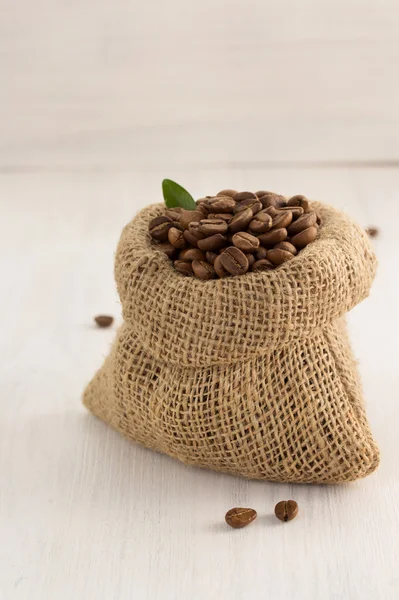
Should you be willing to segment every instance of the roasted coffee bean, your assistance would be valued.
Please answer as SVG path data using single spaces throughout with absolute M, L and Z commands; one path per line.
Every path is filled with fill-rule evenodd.
M 373 226 L 370 226 L 365 229 L 365 230 L 367 234 L 368 235 L 373 238 L 378 236 L 379 234 L 379 230 L 378 228 Z
M 208 215 L 208 219 L 220 219 L 226 221 L 224 222 L 229 222 L 233 217 L 234 215 L 231 213 L 209 213 Z
M 186 229 L 188 228 L 190 223 L 193 222 L 198 222 L 202 219 L 204 218 L 204 214 L 202 210 L 188 210 L 184 209 L 181 211 L 180 220 L 180 224 Z
M 171 227 L 168 232 L 168 238 L 169 242 L 173 247 L 178 249 L 182 249 L 186 248 L 187 244 L 182 231 L 174 227 Z
M 317 216 L 315 212 L 308 212 L 299 217 L 298 219 L 289 226 L 287 230 L 289 235 L 293 236 L 309 227 L 316 225 L 317 220 Z
M 249 265 L 249 270 L 251 270 L 253 265 L 256 261 L 255 256 L 254 254 L 247 254 L 248 261 Z
M 114 320 L 115 319 L 111 316 L 105 315 L 99 315 L 95 317 L 94 318 L 94 319 L 98 327 L 103 328 L 105 328 L 111 326 Z
M 271 206 L 269 207 L 264 209 L 260 212 L 270 215 L 272 218 L 276 215 L 279 214 L 280 210 L 273 206 Z
M 232 213 L 234 209 L 236 204 L 232 197 L 226 196 L 218 196 L 208 200 L 207 207 L 208 205 L 209 212 L 216 213 Z
M 227 242 L 226 237 L 219 233 L 197 241 L 197 244 L 200 249 L 206 251 L 214 251 L 219 249 Z
M 200 221 L 199 227 L 199 231 L 206 237 L 219 233 L 223 234 L 227 232 L 228 228 L 228 224 L 224 220 L 218 219 L 212 219 L 208 218 Z
M 279 204 L 279 200 L 280 200 L 279 196 L 273 193 L 269 192 L 264 195 L 259 197 L 259 200 L 264 208 L 275 207 Z
M 203 216 L 202 218 L 206 217 L 208 213 L 208 208 L 207 204 L 208 200 L 207 198 L 202 198 L 196 201 L 197 206 L 197 210 L 201 212 Z
M 285 250 L 280 249 L 276 248 L 272 248 L 274 249 L 269 250 L 267 255 L 269 260 L 274 264 L 277 266 L 282 264 L 285 262 L 294 258 L 294 256 L 292 253 Z
M 185 230 L 183 233 L 185 240 L 192 246 L 197 247 L 198 238 L 199 239 L 203 239 L 204 236 L 197 231 L 193 232 L 189 230 Z
M 168 217 L 164 216 L 160 216 L 153 219 L 152 220 L 149 225 L 149 232 L 152 238 L 158 241 L 166 241 L 168 238 L 168 232 L 172 225 L 172 220 Z
M 289 207 L 290 206 L 299 206 L 303 208 L 304 213 L 311 211 L 309 202 L 305 196 L 300 195 L 296 195 L 296 196 L 291 197 L 288 202 Z
M 294 220 L 304 214 L 303 208 L 301 207 L 285 206 L 287 207 L 282 207 L 277 210 L 280 212 L 284 212 L 288 211 L 292 213 L 293 219 Z
M 192 263 L 192 268 L 195 276 L 202 280 L 207 280 L 215 278 L 215 271 L 212 265 L 211 265 L 205 261 L 200 261 L 194 260 Z
M 166 254 L 169 258 L 173 258 L 176 252 L 176 249 L 168 242 L 161 242 L 154 247 L 154 249 L 159 250 Z
M 261 246 L 260 246 L 255 255 L 256 256 L 256 260 L 266 259 L 267 257 L 267 249 Z
M 216 273 L 220 279 L 221 278 L 222 278 L 230 274 L 223 268 L 221 261 L 221 254 L 219 254 L 215 260 L 214 265 L 213 264 Z
M 257 213 L 254 218 L 249 224 L 249 228 L 251 232 L 258 233 L 264 233 L 271 229 L 272 225 L 272 217 L 268 214 L 263 211 Z
M 260 244 L 259 239 L 249 233 L 245 232 L 238 232 L 233 235 L 232 241 L 234 245 L 245 253 L 250 253 L 255 252 L 259 248 Z
M 180 217 L 182 209 L 179 207 L 174 207 L 176 208 L 167 209 L 165 212 L 165 216 L 169 217 L 172 221 L 176 222 L 180 222 Z
M 192 267 L 192 263 L 190 261 L 180 260 L 175 260 L 173 264 L 174 264 L 174 268 L 180 273 L 184 275 L 192 275 L 193 271 Z
M 274 511 L 277 518 L 281 521 L 285 522 L 293 520 L 298 514 L 298 506 L 296 502 L 292 500 L 282 501 L 276 504 Z
M 226 196 L 233 197 L 238 193 L 236 190 L 228 189 L 224 189 L 226 190 L 222 190 L 216 194 L 218 195 L 216 196 Z
M 234 199 L 235 201 L 240 202 L 243 200 L 252 198 L 257 199 L 256 195 L 254 193 L 244 191 L 246 192 L 242 192 L 235 194 Z
M 221 259 L 221 263 L 224 269 L 228 271 L 232 276 L 240 275 L 246 273 L 249 267 L 247 256 L 238 248 L 234 246 L 229 247 L 220 255 Z
M 215 261 L 218 256 L 218 254 L 214 252 L 209 251 L 207 252 L 206 253 L 206 261 L 211 264 L 214 265 Z
M 294 255 L 298 254 L 297 253 L 297 250 L 295 246 L 291 243 L 287 241 L 284 241 L 279 243 L 274 246 L 274 249 L 280 249 L 285 251 L 290 252 Z
M 191 261 L 196 260 L 203 261 L 206 259 L 205 252 L 197 248 L 189 248 L 184 250 L 180 251 L 178 258 L 181 260 L 187 261 Z
M 230 232 L 234 233 L 245 230 L 253 218 L 253 214 L 251 209 L 247 208 L 236 215 L 233 218 L 228 224 Z
M 292 220 L 292 213 L 289 211 L 279 211 L 277 215 L 273 216 L 272 227 L 274 229 L 286 228 L 291 224 Z
M 272 247 L 276 244 L 285 240 L 287 236 L 287 231 L 284 227 L 279 229 L 275 229 L 262 234 L 258 235 L 258 238 L 261 244 L 266 247 Z
M 227 524 L 231 527 L 236 529 L 245 527 L 251 523 L 255 520 L 257 516 L 257 512 L 253 509 L 247 508 L 233 508 L 228 511 L 225 516 L 225 520 Z
M 297 249 L 301 249 L 305 247 L 316 239 L 317 233 L 318 232 L 317 228 L 313 226 L 306 229 L 297 234 L 291 238 L 291 242 Z
M 273 193 L 269 191 L 261 190 L 257 191 L 256 190 L 255 194 L 259 199 L 264 196 L 269 195 L 273 195 Z
M 185 229 L 180 223 L 179 221 L 172 221 L 172 227 L 173 227 L 183 232 Z
M 305 200 L 307 200 L 305 196 L 301 195 L 295 195 L 291 197 L 290 197 L 287 203 L 288 206 L 301 206 L 301 202 L 302 202 Z
M 256 261 L 255 262 L 252 266 L 252 271 L 268 271 L 274 269 L 274 265 L 269 260 L 265 259 L 261 259 Z
M 234 213 L 236 214 L 248 208 L 251 208 L 253 215 L 255 215 L 260 211 L 263 209 L 262 205 L 257 198 L 249 198 L 237 203 L 234 209 Z

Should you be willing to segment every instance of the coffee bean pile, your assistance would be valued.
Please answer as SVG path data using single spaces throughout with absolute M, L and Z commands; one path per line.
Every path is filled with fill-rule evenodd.
M 159 249 L 165 252 L 173 262 L 175 269 L 185 275 L 193 275 L 203 280 L 241 275 L 249 271 L 271 270 L 292 259 L 304 248 L 316 238 L 320 221 L 319 217 L 310 207 L 309 201 L 302 195 L 292 196 L 288 201 L 282 196 L 267 191 L 243 192 L 227 189 L 219 192 L 216 196 L 203 198 L 197 201 L 196 210 L 187 210 L 179 208 L 166 209 L 165 214 L 155 218 L 149 223 L 149 233 Z

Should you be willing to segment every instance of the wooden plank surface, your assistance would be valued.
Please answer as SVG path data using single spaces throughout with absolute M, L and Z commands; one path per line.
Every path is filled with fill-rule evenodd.
M 0 176 L 1 223 L 0 254 L 2 335 L 0 339 L 0 598 L 7 600 L 69 600 L 73 598 L 160 600 L 258 600 L 266 598 L 286 600 L 393 600 L 399 597 L 399 488 L 397 452 L 399 337 L 397 306 L 399 299 L 397 217 L 398 171 L 381 169 L 176 169 L 173 173 L 162 169 L 119 173 L 11 174 Z M 85 412 L 79 400 L 83 388 L 108 351 L 116 330 L 97 330 L 91 325 L 94 313 L 112 313 L 120 323 L 120 308 L 113 281 L 113 255 L 121 229 L 140 207 L 159 198 L 160 181 L 163 175 L 175 176 L 197 196 L 228 186 L 253 189 L 264 187 L 288 194 L 301 192 L 344 208 L 363 225 L 376 224 L 382 231 L 375 243 L 381 266 L 370 298 L 350 313 L 350 326 L 356 356 L 359 360 L 371 424 L 382 451 L 380 471 L 364 481 L 344 486 L 297 486 L 255 482 L 183 466 L 176 461 L 134 445 Z M 225 511 L 236 505 L 251 506 L 259 512 L 258 520 L 246 530 L 230 531 L 223 521 Z M 291 524 L 280 524 L 272 515 L 276 501 L 292 498 L 298 501 L 301 515 Z

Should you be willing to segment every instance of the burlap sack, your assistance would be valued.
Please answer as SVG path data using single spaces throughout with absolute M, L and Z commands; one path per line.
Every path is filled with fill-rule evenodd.
M 148 232 L 148 222 L 163 211 L 159 204 L 144 209 L 123 231 L 116 254 L 115 275 L 123 310 L 124 323 L 118 332 L 112 351 L 85 391 L 84 404 L 96 415 L 132 439 L 187 463 L 253 478 L 287 482 L 342 482 L 357 479 L 373 472 L 379 464 L 379 453 L 366 419 L 361 390 L 344 323 L 344 314 L 367 296 L 375 273 L 376 260 L 364 231 L 335 209 L 315 204 L 323 219 L 319 237 L 294 259 L 275 270 L 205 282 L 176 273 L 169 259 L 152 244 Z

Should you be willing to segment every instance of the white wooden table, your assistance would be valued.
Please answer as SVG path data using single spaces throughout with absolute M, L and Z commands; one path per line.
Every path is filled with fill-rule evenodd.
M 398 242 L 397 233 L 399 172 L 387 169 L 216 169 L 198 168 L 175 174 L 157 169 L 144 172 L 42 174 L 13 173 L 0 176 L 1 214 L 0 256 L 2 333 L 0 341 L 1 399 L 0 446 L 0 598 L 6 600 L 134 599 L 141 600 L 201 600 L 314 599 L 387 600 L 399 598 L 399 498 L 398 440 L 399 404 Z M 370 298 L 350 313 L 351 333 L 364 384 L 371 424 L 383 454 L 379 471 L 362 482 L 334 487 L 261 483 L 187 467 L 171 459 L 134 445 L 86 412 L 79 401 L 84 386 L 107 354 L 116 329 L 96 330 L 91 321 L 96 313 L 110 313 L 120 322 L 120 308 L 113 281 L 113 255 L 121 228 L 140 207 L 159 198 L 160 180 L 163 175 L 174 176 L 198 196 L 228 186 L 253 189 L 265 187 L 289 194 L 300 192 L 344 208 L 364 225 L 375 224 L 382 230 L 375 243 L 381 266 Z M 248 529 L 233 531 L 224 524 L 224 512 L 235 505 L 254 507 L 260 516 Z M 292 498 L 299 502 L 300 516 L 290 524 L 280 524 L 272 514 L 277 501 Z

